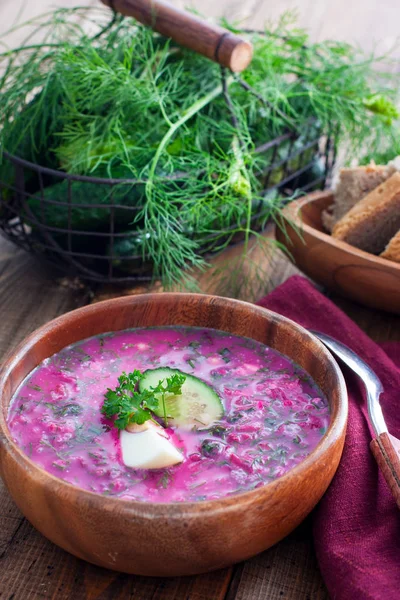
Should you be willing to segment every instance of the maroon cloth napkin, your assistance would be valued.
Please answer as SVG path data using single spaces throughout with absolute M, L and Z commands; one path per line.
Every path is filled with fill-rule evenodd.
M 315 547 L 320 568 L 332 600 L 400 600 L 400 513 L 377 466 L 369 447 L 372 437 L 367 418 L 367 408 L 362 386 L 355 375 L 344 369 L 349 396 L 349 419 L 345 447 L 339 468 L 328 490 L 313 513 L 313 527 Z M 381 400 L 384 416 L 390 432 L 400 439 L 400 342 L 377 345 L 351 320 L 331 302 L 322 295 L 305 279 L 295 275 L 257 304 L 290 318 L 303 326 L 327 333 L 345 343 L 367 361 L 382 381 L 385 392 Z

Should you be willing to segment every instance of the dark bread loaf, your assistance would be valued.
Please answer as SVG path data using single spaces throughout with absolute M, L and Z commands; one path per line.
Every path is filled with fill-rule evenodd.
M 400 229 L 395 236 L 390 240 L 384 251 L 380 256 L 389 260 L 400 263 Z
M 367 195 L 371 191 L 377 187 L 382 183 L 393 173 L 393 169 L 387 166 L 371 164 L 370 165 L 351 168 L 341 168 L 338 182 L 335 191 L 334 203 L 329 209 L 323 212 L 322 219 L 324 227 L 331 233 L 334 226 L 346 213 L 352 209 L 354 205 Z
M 332 232 L 332 237 L 346 242 L 365 251 L 376 254 L 382 253 L 389 240 L 396 235 L 400 228 L 400 172 L 395 172 L 392 176 L 362 199 L 341 219 L 335 225 Z

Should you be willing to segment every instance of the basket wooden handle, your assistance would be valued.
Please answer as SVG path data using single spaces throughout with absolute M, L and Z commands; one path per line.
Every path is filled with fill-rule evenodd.
M 242 72 L 250 63 L 252 58 L 253 50 L 251 43 L 221 27 L 210 24 L 196 16 L 176 8 L 161 0 L 101 0 L 105 5 L 122 14 L 133 17 L 142 23 L 151 27 L 156 31 L 163 35 L 171 38 L 181 45 L 197 52 L 215 61 L 234 72 Z

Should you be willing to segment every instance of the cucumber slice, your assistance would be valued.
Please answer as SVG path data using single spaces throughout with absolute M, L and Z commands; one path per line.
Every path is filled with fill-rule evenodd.
M 145 371 L 142 378 L 139 383 L 139 389 L 142 391 L 146 389 L 154 388 L 162 381 L 175 374 L 181 374 L 185 376 L 186 380 L 182 387 L 182 394 L 178 395 L 166 394 L 165 399 L 168 418 L 172 420 L 173 424 L 177 426 L 190 428 L 195 426 L 207 427 L 224 415 L 224 409 L 221 400 L 216 391 L 203 381 L 192 375 L 183 372 L 177 369 L 165 368 L 159 368 L 157 369 L 150 369 Z M 163 406 L 160 397 L 160 406 L 156 412 L 157 416 L 163 417 Z

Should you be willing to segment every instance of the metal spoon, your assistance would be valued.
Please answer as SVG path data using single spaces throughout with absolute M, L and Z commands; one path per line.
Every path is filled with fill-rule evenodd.
M 326 334 L 310 330 L 326 347 L 359 376 L 365 386 L 367 394 L 367 402 L 369 418 L 376 437 L 370 442 L 370 448 L 398 506 L 400 509 L 400 441 L 389 433 L 379 401 L 380 396 L 384 391 L 382 383 L 376 374 L 365 361 L 346 345 Z

